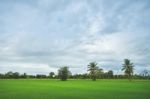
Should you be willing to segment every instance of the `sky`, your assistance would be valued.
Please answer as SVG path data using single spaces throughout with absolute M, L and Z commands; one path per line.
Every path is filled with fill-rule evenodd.
M 131 60 L 134 64 L 134 72 L 139 73 L 143 70 L 150 70 L 150 0 L 0 0 L 0 73 L 5 73 L 9 71 L 13 71 L 22 73 L 26 72 L 28 74 L 48 74 L 49 72 L 53 72 L 57 73 L 58 68 L 64 66 L 68 66 L 70 70 L 73 74 L 80 73 L 86 73 L 88 64 L 93 61 L 97 62 L 99 67 L 104 69 L 104 71 L 113 70 L 115 74 L 122 73 L 121 68 L 122 68 L 123 60 L 127 58 Z

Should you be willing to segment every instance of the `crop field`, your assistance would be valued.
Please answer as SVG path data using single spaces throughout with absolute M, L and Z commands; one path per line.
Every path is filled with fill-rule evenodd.
M 51 80 L 46 79 L 48 80 L 40 79 L 42 80 L 32 79 L 17 79 L 19 80 L 12 79 L 8 80 L 0 80 L 0 99 L 150 99 L 150 81 L 148 80 L 134 80 L 130 82 L 127 80 L 99 80 L 95 81 L 87 80 L 69 80 L 67 81 Z

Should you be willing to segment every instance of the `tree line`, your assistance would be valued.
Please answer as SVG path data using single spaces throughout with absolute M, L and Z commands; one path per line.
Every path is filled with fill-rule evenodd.
M 117 75 L 113 73 L 113 70 L 108 70 L 110 71 L 104 72 L 105 71 L 101 68 L 99 68 L 98 63 L 94 62 L 90 62 L 87 66 L 88 69 L 86 70 L 89 72 L 82 74 L 76 74 L 72 75 L 71 71 L 69 71 L 69 67 L 65 66 L 62 67 L 58 69 L 58 74 L 53 73 L 55 72 L 50 72 L 48 76 L 46 75 L 41 74 L 33 75 L 29 75 L 25 73 L 21 74 L 17 72 L 14 72 L 10 71 L 4 74 L 0 73 L 0 79 L 25 79 L 29 78 L 34 79 L 32 78 L 39 79 L 59 79 L 63 81 L 65 81 L 69 78 L 70 79 L 92 79 L 94 81 L 97 79 L 129 79 L 130 82 L 133 79 L 150 79 L 149 71 L 144 70 L 141 74 L 135 75 L 133 75 L 134 71 L 134 64 L 128 59 L 124 59 L 124 62 L 122 66 L 122 71 L 124 71 L 124 75 Z

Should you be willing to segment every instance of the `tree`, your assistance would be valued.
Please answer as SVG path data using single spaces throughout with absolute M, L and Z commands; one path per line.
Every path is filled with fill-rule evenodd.
M 72 75 L 71 71 L 68 71 L 68 78 L 71 78 L 72 76 Z
M 13 73 L 14 72 L 10 71 L 6 73 L 5 76 L 7 78 L 13 78 Z
M 41 74 L 37 74 L 36 77 L 37 78 L 39 79 L 46 78 L 46 75 Z
M 104 74 L 104 72 L 102 68 L 98 69 L 97 68 L 96 73 L 97 77 L 102 79 Z
M 58 77 L 61 79 L 59 80 L 66 81 L 70 72 L 71 71 L 69 71 L 67 66 L 63 66 L 65 67 L 61 67 L 58 71 Z
M 148 74 L 148 70 L 144 69 L 146 70 L 141 71 L 143 72 L 143 75 L 145 78 Z
M 108 78 L 113 78 L 113 72 L 114 71 L 110 70 L 108 72 Z
M 99 65 L 95 62 L 91 62 L 90 64 L 89 62 L 88 69 L 89 73 L 92 80 L 95 81 L 96 79 L 98 67 L 96 66 Z
M 133 66 L 134 68 L 133 63 L 130 63 L 132 62 L 128 59 L 124 59 L 124 63 L 122 67 L 122 71 L 124 71 L 124 74 L 128 76 L 129 81 L 131 81 L 131 77 L 133 76 L 133 68 L 134 70 Z
M 23 75 L 23 78 L 27 78 L 27 74 L 25 72 Z
M 0 73 L 0 79 L 4 79 L 5 77 L 5 75 Z
M 24 74 L 21 74 L 19 78 L 27 78 L 27 74 L 26 73 L 22 73 Z
M 55 74 L 54 72 L 50 72 L 49 75 L 50 78 L 53 78 Z
M 148 79 L 149 79 L 149 77 L 150 71 L 146 69 L 142 71 L 141 74 L 143 77 L 143 78 Z
M 18 72 L 14 72 L 13 74 L 13 78 L 18 79 L 20 75 Z

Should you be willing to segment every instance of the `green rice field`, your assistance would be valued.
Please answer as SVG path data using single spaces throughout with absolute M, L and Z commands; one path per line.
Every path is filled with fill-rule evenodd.
M 95 81 L 87 80 L 73 80 L 63 81 L 55 80 L 51 80 L 45 79 L 47 80 L 39 79 L 22 79 L 14 80 L 16 79 L 11 79 L 9 80 L 0 80 L 0 99 L 150 99 L 150 80 L 134 80 L 130 82 L 127 80 L 99 80 Z

